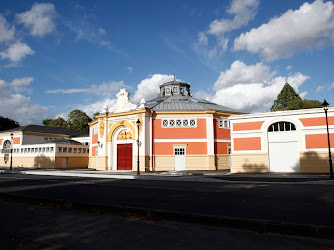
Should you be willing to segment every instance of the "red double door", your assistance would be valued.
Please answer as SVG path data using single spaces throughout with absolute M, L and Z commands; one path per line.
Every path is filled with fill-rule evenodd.
M 117 169 L 120 170 L 132 170 L 132 144 L 117 144 Z

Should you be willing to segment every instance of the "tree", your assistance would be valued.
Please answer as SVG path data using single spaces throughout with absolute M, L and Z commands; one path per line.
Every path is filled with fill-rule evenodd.
M 9 118 L 7 118 L 0 116 L 0 131 L 2 131 L 10 129 L 19 127 L 20 125 L 19 123 Z
M 70 129 L 79 130 L 84 130 L 88 131 L 89 129 L 89 125 L 87 124 L 93 120 L 84 112 L 80 110 L 76 109 L 70 112 L 68 116 L 68 125 Z
M 67 128 L 68 126 L 68 124 L 63 118 L 59 117 L 56 119 L 49 119 L 43 120 L 43 124 L 46 126 L 55 127 L 63 128 Z
M 304 109 L 317 108 L 321 108 L 323 107 L 321 102 L 317 100 L 310 100 L 304 99 L 303 102 L 303 107 Z
M 284 87 L 278 95 L 276 100 L 275 100 L 273 105 L 270 110 L 272 111 L 289 110 L 301 109 L 303 105 L 303 101 L 300 97 L 291 86 L 287 83 L 285 83 Z
M 100 112 L 95 112 L 97 113 L 94 113 L 93 118 L 94 120 L 98 119 L 95 117 L 100 114 Z
M 292 110 L 305 109 L 316 108 L 320 108 L 322 107 L 322 103 L 320 101 L 316 100 L 308 100 L 306 99 L 302 100 L 301 98 L 295 91 L 288 83 L 285 83 L 284 87 L 278 95 L 276 100 L 275 100 L 273 105 L 270 110 L 273 111 Z

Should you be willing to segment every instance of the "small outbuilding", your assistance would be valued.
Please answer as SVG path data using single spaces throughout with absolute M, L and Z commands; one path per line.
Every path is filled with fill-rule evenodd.
M 259 113 L 234 116 L 229 118 L 231 125 L 231 144 L 232 148 L 231 157 L 231 172 L 290 172 L 313 173 L 329 173 L 328 139 L 325 113 L 323 109 L 319 108 L 315 109 L 310 109 Z M 328 108 L 328 121 L 330 137 L 330 143 L 333 148 L 334 142 L 334 108 Z

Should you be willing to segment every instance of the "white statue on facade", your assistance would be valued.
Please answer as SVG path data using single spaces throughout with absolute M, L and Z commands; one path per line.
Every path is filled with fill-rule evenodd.
M 130 97 L 130 92 L 129 94 L 125 88 L 124 89 L 120 89 L 120 92 L 116 94 L 117 98 L 116 104 L 111 108 L 109 109 L 110 113 L 115 113 L 128 112 L 128 111 L 136 109 L 137 105 L 134 104 L 130 102 L 129 95 Z

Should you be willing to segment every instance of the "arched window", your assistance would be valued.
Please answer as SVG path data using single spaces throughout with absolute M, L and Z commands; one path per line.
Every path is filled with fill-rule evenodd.
M 277 122 L 270 125 L 268 129 L 268 132 L 279 132 L 290 131 L 294 131 L 296 130 L 296 126 L 293 123 L 284 121 L 279 121 L 281 122 Z

